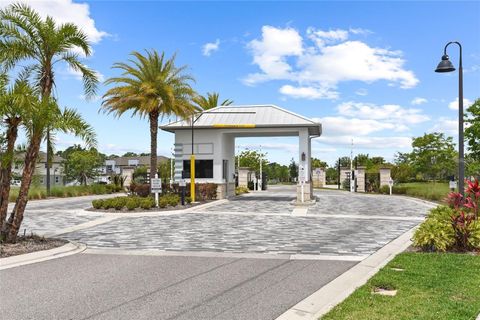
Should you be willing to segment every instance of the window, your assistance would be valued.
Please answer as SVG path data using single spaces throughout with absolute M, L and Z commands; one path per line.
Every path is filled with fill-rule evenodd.
M 222 174 L 222 178 L 228 181 L 228 160 L 223 160 Z
M 195 178 L 213 178 L 213 160 L 195 160 Z M 190 178 L 190 160 L 184 160 L 183 162 L 184 178 Z

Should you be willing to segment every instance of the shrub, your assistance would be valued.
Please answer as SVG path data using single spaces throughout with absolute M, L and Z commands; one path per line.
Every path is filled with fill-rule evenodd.
M 440 221 L 435 218 L 431 217 L 425 220 L 415 232 L 413 238 L 413 242 L 414 246 L 419 247 L 427 251 L 441 251 L 443 252 L 449 249 L 454 245 L 455 241 L 455 235 L 452 227 L 450 223 L 444 221 Z
M 249 189 L 247 187 L 243 186 L 240 186 L 235 189 L 235 193 L 236 195 L 240 195 L 245 193 L 249 193 Z
M 170 202 L 168 202 L 170 206 L 174 207 L 176 206 L 180 203 L 180 199 L 178 195 L 173 195 L 173 194 L 169 196 L 168 201 Z
M 133 210 L 139 206 L 139 202 L 137 198 L 133 197 L 129 197 L 126 201 L 125 206 L 126 206 L 128 210 Z
M 150 185 L 148 184 L 137 184 L 135 188 L 135 192 L 138 196 L 143 197 L 148 197 L 150 194 Z
M 125 206 L 126 202 L 126 198 L 124 197 L 116 197 L 118 198 L 113 198 L 112 205 L 116 210 L 120 210 Z
M 185 203 L 190 204 L 192 201 L 191 197 L 187 196 L 186 198 L 185 196 Z
M 168 200 L 163 197 L 159 199 L 159 206 L 160 208 L 164 208 L 167 207 L 168 203 Z
M 115 199 L 111 198 L 109 199 L 104 199 L 103 202 L 102 207 L 105 209 L 109 209 L 114 207 L 113 200 Z
M 397 194 L 406 194 L 407 192 L 407 188 L 402 186 L 393 186 L 392 189 L 392 193 Z
M 142 199 L 140 202 L 140 206 L 143 210 L 144 209 L 148 210 L 155 206 L 155 200 L 153 198 L 149 197 L 148 198 Z
M 92 206 L 96 209 L 100 209 L 104 206 L 103 205 L 104 200 L 100 199 L 96 200 L 93 200 L 92 202 Z
M 384 185 L 379 189 L 379 193 L 382 194 L 390 194 L 390 187 L 386 185 Z M 392 192 L 393 194 L 393 189 Z

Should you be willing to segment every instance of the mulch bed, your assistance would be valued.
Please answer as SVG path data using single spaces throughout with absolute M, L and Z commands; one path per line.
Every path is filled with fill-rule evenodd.
M 133 210 L 129 210 L 126 208 L 120 209 L 122 210 L 117 210 L 113 208 L 107 209 L 96 209 L 92 207 L 91 207 L 85 210 L 90 211 L 96 212 L 115 213 L 127 213 L 150 212 L 157 212 L 172 211 L 183 210 L 191 208 L 196 206 L 201 205 L 212 202 L 218 200 L 208 200 L 204 201 L 201 201 L 197 203 L 191 204 L 187 204 L 184 206 L 180 205 L 180 204 L 174 207 L 168 206 L 164 208 L 154 207 L 153 208 L 148 210 L 139 208 L 137 208 Z
M 23 254 L 44 250 L 52 249 L 58 247 L 62 246 L 68 242 L 68 241 L 60 239 L 50 238 L 46 238 L 34 235 L 24 237 L 22 236 L 17 238 L 17 242 L 13 244 L 7 243 L 0 243 L 0 258 L 3 258 Z

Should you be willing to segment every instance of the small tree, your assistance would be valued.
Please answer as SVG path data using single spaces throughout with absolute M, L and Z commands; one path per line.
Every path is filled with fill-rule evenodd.
M 409 156 L 411 163 L 417 172 L 431 179 L 435 180 L 439 178 L 444 179 L 455 171 L 456 164 L 455 162 L 456 154 L 452 137 L 447 137 L 442 133 L 434 132 L 436 133 L 425 134 L 420 137 L 413 138 L 412 145 L 413 149 Z
M 298 166 L 295 161 L 293 157 L 289 165 L 289 172 L 291 180 L 293 180 L 293 181 L 298 178 Z
M 474 104 L 467 108 L 467 112 L 466 123 L 470 125 L 465 129 L 465 138 L 468 144 L 468 149 L 470 157 L 476 161 L 480 161 L 480 99 L 477 99 Z
M 104 162 L 104 157 L 98 153 L 96 149 L 93 148 L 89 150 L 81 150 L 73 151 L 68 157 L 65 162 L 65 173 L 68 180 L 75 180 L 79 181 L 83 185 L 87 185 L 88 179 L 94 179 L 98 176 L 100 172 L 100 168 Z

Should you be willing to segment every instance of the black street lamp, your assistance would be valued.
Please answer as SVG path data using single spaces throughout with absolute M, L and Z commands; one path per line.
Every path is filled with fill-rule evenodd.
M 464 182 L 465 178 L 464 157 L 464 122 L 463 99 L 463 78 L 462 55 L 462 48 L 461 44 L 457 41 L 451 41 L 446 44 L 444 48 L 444 53 L 441 59 L 442 59 L 435 70 L 435 72 L 443 73 L 455 71 L 455 69 L 447 54 L 447 47 L 451 44 L 458 44 L 460 52 L 459 63 L 459 91 L 458 95 L 459 117 L 459 122 L 458 126 L 459 134 L 459 192 L 464 196 Z

